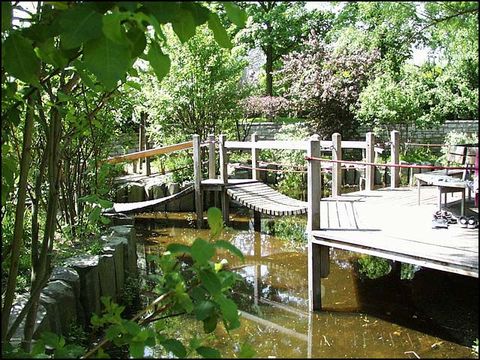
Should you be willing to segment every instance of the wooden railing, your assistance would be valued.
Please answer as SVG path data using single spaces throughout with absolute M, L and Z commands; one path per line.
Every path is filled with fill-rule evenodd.
M 187 149 L 193 147 L 193 141 L 187 141 L 189 142 L 180 143 L 161 147 L 142 151 L 140 151 L 123 155 L 114 156 L 107 159 L 107 162 L 112 163 L 118 163 L 124 161 L 130 161 L 162 154 L 166 154 L 177 151 Z

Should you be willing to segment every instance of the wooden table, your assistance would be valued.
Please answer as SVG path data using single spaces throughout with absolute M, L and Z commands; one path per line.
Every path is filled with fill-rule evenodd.
M 461 215 L 463 216 L 465 213 L 465 191 L 468 187 L 466 181 L 462 180 L 450 175 L 446 175 L 444 171 L 440 172 L 434 172 L 414 174 L 415 179 L 416 177 L 418 192 L 418 205 L 420 205 L 420 192 L 421 184 L 425 183 L 429 185 L 437 186 L 439 192 L 438 195 L 438 207 L 441 211 L 442 201 L 442 194 L 444 194 L 444 202 L 446 206 L 447 201 L 446 199 L 447 193 L 461 192 L 462 196 L 461 205 Z

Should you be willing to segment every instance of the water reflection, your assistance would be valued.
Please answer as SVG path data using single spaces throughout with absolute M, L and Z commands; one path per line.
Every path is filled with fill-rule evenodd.
M 475 319 L 472 326 L 471 316 L 478 320 L 478 284 L 472 279 L 442 273 L 423 270 L 416 274 L 415 282 L 398 281 L 393 275 L 375 280 L 359 280 L 354 264 L 355 254 L 343 251 L 331 251 L 331 272 L 328 278 L 322 281 L 322 303 L 326 311 L 315 313 L 308 313 L 306 250 L 304 246 L 249 230 L 249 217 L 236 217 L 233 222 L 234 229 L 226 229 L 220 237 L 230 241 L 245 254 L 245 263 L 241 262 L 227 252 L 220 253 L 218 260 L 227 259 L 229 266 L 241 275 L 246 281 L 235 289 L 236 301 L 242 313 L 242 326 L 229 334 L 219 325 L 216 334 L 209 345 L 216 347 L 227 357 L 235 357 L 235 347 L 247 342 L 257 351 L 256 357 L 323 357 L 400 357 L 404 358 L 425 357 L 475 357 L 469 348 L 478 334 L 478 325 Z M 196 237 L 208 238 L 208 230 L 196 230 L 192 215 L 168 213 L 168 221 L 160 215 L 146 215 L 137 220 L 137 230 L 144 241 L 139 257 L 145 259 L 149 253 L 161 253 L 170 242 L 191 244 Z M 435 309 L 435 302 L 446 295 L 437 294 L 432 280 L 443 281 L 454 278 L 449 284 L 454 293 L 470 288 L 471 292 L 451 301 L 456 304 L 458 313 L 471 320 L 463 323 L 462 333 L 445 331 L 445 322 L 440 318 L 451 310 L 451 303 L 443 304 L 444 308 Z M 185 317 L 181 322 L 188 322 L 188 326 L 182 326 L 183 331 L 175 335 L 187 341 L 195 334 L 202 331 L 202 325 Z M 420 288 L 439 296 L 434 302 Z

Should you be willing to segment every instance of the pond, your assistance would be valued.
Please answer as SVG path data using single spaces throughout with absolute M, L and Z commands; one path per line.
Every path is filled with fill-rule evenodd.
M 357 261 L 359 254 L 331 248 L 331 271 L 329 277 L 322 280 L 322 303 L 325 311 L 308 313 L 306 244 L 253 231 L 249 216 L 233 215 L 232 227 L 224 230 L 220 238 L 230 241 L 246 255 L 244 264 L 226 254 L 220 254 L 229 261 L 229 266 L 241 275 L 245 282 L 235 290 L 234 296 L 241 312 L 241 327 L 227 334 L 222 325 L 216 328 L 216 338 L 212 336 L 208 345 L 218 348 L 224 357 L 236 357 L 236 352 L 242 344 L 247 343 L 256 351 L 255 357 L 304 358 L 337 358 L 341 357 L 372 358 L 476 358 L 471 348 L 478 335 L 478 279 L 426 269 L 418 271 L 412 280 L 401 280 L 396 272 L 374 280 L 359 276 Z M 208 238 L 208 230 L 195 230 L 194 213 L 151 213 L 138 215 L 135 220 L 139 245 L 139 258 L 148 272 L 144 257 L 149 254 L 160 254 L 171 242 L 191 244 L 196 237 Z M 170 320 L 170 335 L 187 341 L 195 335 L 203 332 L 201 323 L 187 317 L 177 317 Z M 148 355 L 158 357 L 167 355 L 156 349 L 150 349 Z

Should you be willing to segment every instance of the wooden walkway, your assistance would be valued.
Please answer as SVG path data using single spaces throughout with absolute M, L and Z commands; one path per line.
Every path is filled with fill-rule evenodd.
M 312 243 L 348 250 L 418 265 L 426 267 L 474 277 L 478 277 L 478 240 L 479 230 L 463 228 L 460 224 L 451 224 L 448 229 L 433 229 L 431 222 L 433 214 L 437 209 L 438 190 L 434 187 L 422 187 L 421 205 L 418 205 L 417 192 L 415 188 L 380 189 L 375 191 L 363 191 L 351 193 L 332 198 L 322 198 L 320 205 L 320 229 L 312 232 Z M 448 196 L 449 206 L 455 205 L 455 209 L 459 208 L 460 198 Z
M 219 188 L 223 186 L 226 187 L 226 192 L 232 199 L 253 210 L 267 215 L 282 216 L 306 214 L 308 206 L 307 202 L 300 201 L 289 197 L 280 193 L 262 182 L 249 179 L 229 179 L 227 184 L 223 184 L 220 180 L 214 179 L 202 180 L 202 188 L 207 189 L 212 187 Z

